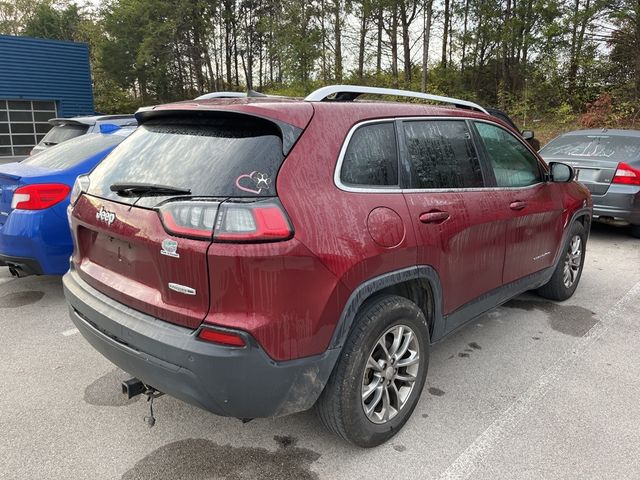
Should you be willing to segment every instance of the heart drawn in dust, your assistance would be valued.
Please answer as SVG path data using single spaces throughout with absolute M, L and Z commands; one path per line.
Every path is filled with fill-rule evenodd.
M 258 172 L 254 171 L 249 174 L 245 174 L 241 175 L 236 179 L 235 183 L 238 188 L 243 191 L 256 194 L 260 194 L 262 192 L 262 188 L 255 188 L 257 184 L 257 180 L 256 176 Z

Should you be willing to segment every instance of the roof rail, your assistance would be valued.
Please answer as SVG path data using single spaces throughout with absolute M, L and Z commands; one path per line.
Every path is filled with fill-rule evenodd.
M 437 102 L 451 104 L 457 107 L 472 109 L 488 114 L 488 112 L 481 106 L 475 103 L 464 100 L 448 97 L 418 92 L 396 89 L 351 85 L 329 85 L 316 90 L 306 97 L 305 101 L 315 102 L 324 101 L 331 95 L 335 95 L 334 101 L 354 101 L 358 96 L 366 94 L 396 96 L 415 98 Z

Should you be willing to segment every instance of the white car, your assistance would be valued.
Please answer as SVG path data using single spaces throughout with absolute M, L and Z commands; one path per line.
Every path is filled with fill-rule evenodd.
M 55 118 L 48 120 L 53 127 L 31 151 L 31 155 L 38 153 L 50 147 L 79 136 L 89 133 L 101 133 L 101 125 L 117 125 L 118 127 L 133 126 L 137 126 L 137 121 L 133 115 L 99 115 L 95 116 L 81 116 L 70 118 Z

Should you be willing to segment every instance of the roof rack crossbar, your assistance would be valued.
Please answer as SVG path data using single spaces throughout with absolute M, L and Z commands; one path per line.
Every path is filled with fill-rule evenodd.
M 326 100 L 328 96 L 335 95 L 335 101 L 354 101 L 358 96 L 366 94 L 396 96 L 414 98 L 450 104 L 459 107 L 473 109 L 488 114 L 488 112 L 481 106 L 475 103 L 464 100 L 448 97 L 418 92 L 396 89 L 351 85 L 329 85 L 316 90 L 306 97 L 304 101 L 317 102 Z

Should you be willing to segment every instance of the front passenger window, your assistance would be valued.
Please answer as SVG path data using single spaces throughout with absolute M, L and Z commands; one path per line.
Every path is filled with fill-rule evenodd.
M 541 175 L 538 160 L 524 145 L 505 129 L 492 124 L 481 122 L 474 123 L 483 142 L 496 178 L 497 187 L 524 187 L 541 182 Z

